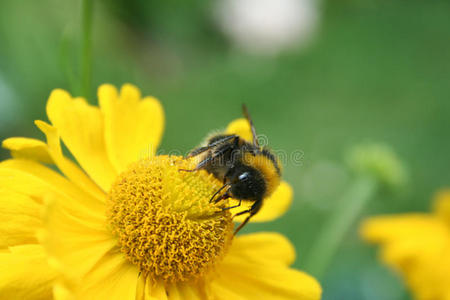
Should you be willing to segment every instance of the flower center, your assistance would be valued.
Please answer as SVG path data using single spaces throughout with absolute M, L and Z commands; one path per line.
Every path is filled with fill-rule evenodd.
M 209 203 L 211 196 L 222 185 L 219 181 L 205 171 L 187 172 L 180 172 L 179 169 L 193 169 L 195 165 L 181 157 L 167 156 L 158 156 L 142 160 L 131 165 L 128 170 L 122 173 L 113 185 L 108 196 L 108 218 L 112 232 L 117 236 L 120 248 L 130 262 L 138 266 L 141 271 L 155 279 L 162 279 L 167 282 L 184 281 L 201 277 L 215 265 L 221 258 L 231 242 L 233 226 L 231 216 L 228 211 L 223 212 L 217 205 Z

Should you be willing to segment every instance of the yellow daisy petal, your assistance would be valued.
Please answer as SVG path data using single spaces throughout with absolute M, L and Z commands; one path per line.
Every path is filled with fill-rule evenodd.
M 415 239 L 426 238 L 431 233 L 439 234 L 443 235 L 448 234 L 448 230 L 444 223 L 440 222 L 438 219 L 426 214 L 412 213 L 410 214 L 391 216 L 386 216 L 374 217 L 367 220 L 361 225 L 361 235 L 367 240 L 371 242 L 387 242 L 395 240 L 399 238 L 402 239 L 410 238 Z
M 435 213 L 450 225 L 450 189 L 440 191 L 435 197 L 434 208 Z
M 277 263 L 271 263 L 269 260 L 264 263 L 260 260 L 252 261 L 245 258 L 230 255 L 226 257 L 218 269 L 219 277 L 211 283 L 212 292 L 215 293 L 217 298 L 222 299 L 220 293 L 225 288 L 236 292 L 245 299 L 253 299 L 257 300 L 262 299 L 285 300 L 289 299 L 302 300 L 318 300 L 321 296 L 321 289 L 320 285 L 314 278 L 307 274 L 287 267 Z
M 264 222 L 271 221 L 278 218 L 284 214 L 289 208 L 292 202 L 293 196 L 293 190 L 291 186 L 283 180 L 271 196 L 265 199 L 263 205 L 261 209 L 255 216 L 250 219 L 250 222 Z M 231 210 L 232 214 L 235 214 L 246 209 L 247 205 L 244 201 L 242 206 L 232 209 Z M 243 215 L 235 218 L 234 217 L 234 221 L 241 222 L 245 219 L 247 215 Z M 230 205 L 234 205 L 238 202 L 234 200 L 230 201 Z
M 237 300 L 249 300 L 243 296 L 240 292 L 241 291 L 232 289 L 224 284 L 222 284 L 219 282 L 213 282 L 213 283 L 210 288 L 210 297 L 211 299 L 220 300 L 226 300 L 230 299 Z M 265 298 L 260 298 L 263 299 Z
M 108 191 L 117 173 L 108 158 L 104 138 L 104 127 L 102 114 L 98 108 L 90 105 L 82 98 L 73 98 L 65 91 L 57 89 L 52 92 L 47 104 L 47 114 L 49 119 L 57 129 L 62 139 L 81 166 L 89 175 L 104 191 Z
M 48 148 L 46 144 L 39 140 L 30 138 L 18 137 L 12 137 L 14 138 L 9 138 L 3 141 L 2 147 L 7 149 L 11 151 L 11 156 L 15 158 L 21 158 L 35 160 L 43 163 L 52 164 L 53 161 L 48 152 Z
M 217 272 L 217 278 L 213 281 L 211 286 L 212 292 L 218 299 L 232 299 L 237 295 L 236 299 L 270 299 L 320 299 L 321 288 L 317 281 L 312 277 L 302 272 L 286 267 L 295 260 L 295 251 L 291 243 L 282 235 L 275 233 L 256 233 L 237 237 L 233 242 L 227 255 L 219 266 Z
M 177 285 L 173 284 L 167 289 L 168 300 L 183 300 L 184 298 L 182 293 L 179 289 Z M 187 297 L 185 298 L 196 300 L 200 298 L 192 298 L 192 294 L 191 296 L 190 294 L 191 298 L 188 298 L 188 295 L 185 295 Z
M 13 159 L 0 163 L 0 187 L 9 190 L 32 197 L 34 199 L 43 203 L 43 199 L 54 194 L 54 198 L 62 200 L 60 201 L 68 210 L 73 206 L 74 200 L 77 204 L 77 208 L 72 211 L 75 216 L 81 216 L 85 219 L 97 222 L 104 220 L 104 204 L 78 188 L 76 186 L 54 171 L 40 164 L 30 161 Z
M 450 266 L 449 252 L 450 248 L 450 231 L 445 215 L 445 207 L 439 206 L 447 203 L 439 203 L 440 198 L 436 206 L 436 211 L 440 217 L 429 214 L 418 213 L 390 216 L 374 217 L 363 223 L 361 230 L 362 236 L 369 241 L 381 244 L 381 259 L 402 275 L 415 298 L 420 299 L 444 299 L 449 290 L 450 278 L 448 271 Z
M 62 284 L 57 282 L 53 284 L 53 299 L 56 300 L 76 300 L 76 298 L 73 292 L 68 288 Z
M 383 244 L 381 255 L 382 260 L 396 268 L 406 268 L 420 258 L 434 256 L 442 251 L 447 245 L 449 241 L 450 232 L 447 226 L 438 219 L 426 214 L 405 214 L 405 215 L 377 217 L 372 218 L 364 222 L 361 228 L 361 233 L 363 237 L 369 241 Z
M 244 258 L 250 260 L 260 259 L 283 264 L 287 266 L 292 264 L 295 260 L 295 249 L 288 239 L 282 235 L 277 233 L 263 232 L 238 236 L 234 239 L 229 251 L 228 255 L 232 255 Z
M 77 299 L 90 300 L 97 300 L 101 299 L 116 300 L 136 300 L 136 293 L 139 277 L 139 272 L 137 268 L 125 261 L 120 253 L 110 253 L 102 258 L 92 271 L 87 274 L 80 283 L 79 290 L 77 294 Z
M 450 292 L 450 275 L 448 270 L 450 270 L 450 259 L 448 253 L 448 247 L 445 251 L 441 252 L 438 256 L 428 257 L 405 271 L 405 278 L 409 287 L 410 287 L 416 299 L 448 299 L 447 296 Z
M 385 244 L 381 249 L 381 258 L 383 261 L 397 269 L 408 269 L 411 265 L 416 263 L 421 260 L 439 256 L 446 248 L 449 244 L 449 237 L 436 234 L 430 231 L 428 236 L 420 236 L 417 238 L 408 237 L 408 238 L 401 239 Z
M 253 138 L 249 122 L 245 118 L 241 118 L 233 121 L 228 125 L 225 132 L 228 134 L 236 134 L 242 138 L 249 142 L 252 142 Z
M 37 120 L 39 121 L 35 121 L 36 126 L 46 135 L 48 146 L 48 150 L 49 154 L 56 165 L 63 174 L 75 184 L 84 190 L 90 193 L 98 199 L 104 202 L 105 194 L 83 171 L 76 165 L 70 160 L 65 157 L 62 152 L 59 135 L 56 128 L 42 121 Z
M 22 299 L 26 300 L 47 299 L 51 299 L 52 291 L 52 282 L 56 278 L 56 274 L 50 267 L 47 262 L 44 250 L 41 245 L 26 245 L 22 246 L 10 247 L 8 252 L 0 252 L 0 299 Z
M 145 294 L 146 282 L 147 278 L 144 276 L 140 276 L 139 274 L 139 276 L 136 289 L 136 300 L 145 300 Z
M 47 208 L 44 225 L 45 229 L 42 233 L 40 240 L 47 250 L 49 255 L 57 260 L 66 275 L 70 278 L 81 278 L 94 267 L 103 256 L 116 245 L 116 241 L 108 231 L 105 225 L 106 221 L 106 217 L 100 218 L 96 220 L 85 218 L 82 212 L 82 208 L 75 205 L 69 206 L 58 198 L 54 199 L 50 198 Z
M 173 284 L 168 287 L 170 288 L 167 288 L 167 299 L 170 300 L 182 300 L 186 299 L 195 300 L 199 300 L 206 299 L 200 293 L 196 284 L 184 283 L 176 283 L 178 284 Z
M 168 300 L 167 292 L 163 282 L 159 281 L 155 283 L 152 282 L 148 276 L 145 280 L 145 287 L 144 294 L 142 298 L 144 300 Z
M 105 132 L 106 144 L 109 156 L 114 165 L 119 172 L 123 171 L 129 164 L 143 158 L 154 154 L 160 142 L 164 125 L 164 113 L 161 105 L 159 101 L 152 97 L 146 97 L 141 101 L 140 91 L 132 85 L 127 84 L 122 87 L 120 95 L 118 95 L 116 88 L 110 85 L 103 85 L 99 88 L 98 93 L 99 102 L 105 119 Z
M 156 282 L 152 282 L 148 276 L 140 275 L 138 280 L 136 296 L 136 300 L 167 300 L 167 294 L 166 289 L 163 282 L 161 281 Z
M 36 234 L 36 229 L 43 227 L 40 217 L 42 206 L 30 197 L 0 187 L 0 220 L 3 220 L 0 224 L 0 248 L 23 244 L 37 243 Z

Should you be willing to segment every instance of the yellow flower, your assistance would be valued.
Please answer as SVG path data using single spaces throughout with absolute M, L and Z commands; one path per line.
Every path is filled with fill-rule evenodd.
M 47 106 L 47 114 L 51 124 L 36 120 L 36 125 L 46 136 L 47 142 L 26 138 L 11 138 L 4 141 L 3 146 L 11 151 L 12 159 L 0 163 L 0 293 L 0 299 L 190 299 L 320 299 L 321 289 L 316 279 L 302 272 L 289 268 L 295 258 L 294 248 L 285 237 L 276 233 L 261 233 L 244 235 L 233 238 L 232 214 L 209 202 L 210 195 L 222 184 L 205 171 L 188 173 L 177 171 L 181 168 L 192 168 L 194 163 L 175 156 L 154 156 L 164 128 L 164 114 L 159 101 L 151 97 L 141 98 L 140 91 L 134 86 L 124 85 L 119 92 L 112 85 L 103 85 L 98 89 L 99 107 L 89 105 L 84 99 L 72 97 L 64 90 L 56 90 L 51 93 Z M 292 198 L 292 188 L 283 181 L 273 195 L 265 201 L 264 207 L 253 221 L 268 221 L 280 216 L 288 207 Z M 248 134 L 248 123 L 238 120 L 231 123 L 227 131 Z M 79 164 L 68 159 L 61 145 L 60 138 Z
M 450 190 L 446 190 L 439 193 L 436 197 L 434 212 L 430 214 L 422 213 L 411 213 L 402 215 L 373 217 L 364 222 L 361 229 L 362 236 L 369 242 L 381 244 L 381 259 L 404 277 L 406 282 L 416 299 L 425 300 L 450 300 Z

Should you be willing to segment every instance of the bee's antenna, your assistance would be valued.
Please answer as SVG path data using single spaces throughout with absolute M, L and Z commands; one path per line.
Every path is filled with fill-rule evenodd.
M 243 113 L 244 117 L 247 119 L 250 125 L 252 134 L 253 142 L 254 146 L 255 146 L 259 147 L 259 143 L 258 143 L 256 131 L 254 125 L 247 108 L 245 104 L 242 105 Z

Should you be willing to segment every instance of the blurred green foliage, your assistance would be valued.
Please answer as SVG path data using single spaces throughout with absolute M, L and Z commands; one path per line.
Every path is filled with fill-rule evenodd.
M 271 223 L 250 225 L 246 231 L 275 230 L 284 233 L 294 242 L 298 252 L 296 267 L 302 267 L 307 253 L 323 222 L 335 208 L 334 202 L 344 191 L 352 179 L 343 162 L 347 149 L 360 142 L 377 141 L 389 144 L 407 165 L 410 179 L 406 188 L 400 193 L 379 195 L 365 210 L 364 215 L 427 210 L 433 193 L 438 189 L 450 185 L 450 119 L 450 1 L 411 1 L 355 0 L 323 2 L 321 27 L 313 45 L 301 51 L 290 51 L 273 58 L 255 57 L 241 53 L 232 47 L 213 24 L 210 1 L 95 1 L 93 29 L 93 84 L 89 101 L 96 104 L 95 87 L 106 82 L 118 85 L 128 81 L 137 85 L 146 93 L 160 98 L 166 111 L 167 121 L 162 148 L 165 152 L 175 149 L 184 152 L 196 146 L 210 130 L 223 127 L 232 119 L 240 116 L 240 106 L 244 101 L 250 109 L 259 133 L 267 134 L 271 147 L 291 153 L 300 149 L 304 154 L 302 165 L 286 164 L 284 178 L 294 186 L 296 197 L 292 208 L 285 217 Z M 33 119 L 45 119 L 45 104 L 51 89 L 60 87 L 80 96 L 80 1 L 23 1 L 3 0 L 0 5 L 0 137 L 16 136 L 42 137 L 33 125 Z M 376 261 L 375 250 L 359 241 L 356 225 L 347 235 L 324 280 L 324 299 L 409 299 L 407 293 L 397 277 Z M 0 158 L 7 159 L 8 153 L 1 149 Z

